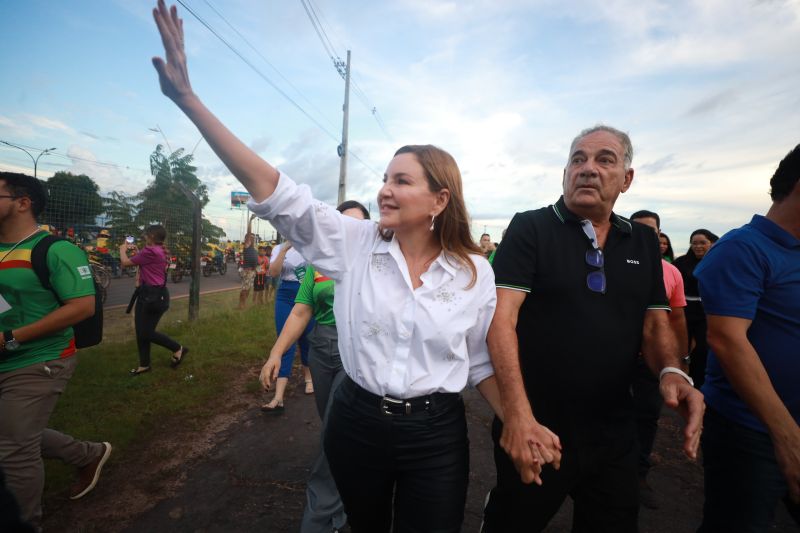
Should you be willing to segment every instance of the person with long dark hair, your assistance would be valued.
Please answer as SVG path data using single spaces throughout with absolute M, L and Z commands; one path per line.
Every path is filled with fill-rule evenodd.
M 681 273 L 684 283 L 684 288 L 687 304 L 685 311 L 688 335 L 689 356 L 689 373 L 698 389 L 704 384 L 708 346 L 706 337 L 707 327 L 706 316 L 703 307 L 697 280 L 694 275 L 694 270 L 714 243 L 719 239 L 717 235 L 706 229 L 697 229 L 690 235 L 690 247 L 686 254 L 675 259 L 673 264 Z
M 665 233 L 661 232 L 659 235 L 659 246 L 661 255 L 663 260 L 669 263 L 673 263 L 675 258 L 674 257 L 674 253 L 669 236 Z
M 138 266 L 140 284 L 135 293 L 135 316 L 134 320 L 140 365 L 129 372 L 133 377 L 151 370 L 151 344 L 156 344 L 166 348 L 172 352 L 171 365 L 174 369 L 182 362 L 189 350 L 165 334 L 156 331 L 158 323 L 169 307 L 169 293 L 166 285 L 168 257 L 164 244 L 166 239 L 166 229 L 160 225 L 151 225 L 144 231 L 145 245 L 140 252 L 134 245 L 132 249 L 135 255 L 128 257 L 128 244 L 120 245 L 120 260 L 123 267 Z
M 400 147 L 387 166 L 378 196 L 380 223 L 350 218 L 312 197 L 310 187 L 298 184 L 255 154 L 211 113 L 192 90 L 186 66 L 182 23 L 174 6 L 169 10 L 161 0 L 153 13 L 166 51 L 166 60 L 154 58 L 162 90 L 193 121 L 217 155 L 252 196 L 248 208 L 271 223 L 316 269 L 336 282 L 334 306 L 342 363 L 347 376 L 334 394 L 323 445 L 353 532 L 461 531 L 469 474 L 469 448 L 462 390 L 469 383 L 477 387 L 499 413 L 499 394 L 485 339 L 494 311 L 496 296 L 493 273 L 471 236 L 459 168 L 450 154 L 429 144 Z

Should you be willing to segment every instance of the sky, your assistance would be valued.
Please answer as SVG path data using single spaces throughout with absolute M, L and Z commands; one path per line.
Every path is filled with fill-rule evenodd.
M 376 217 L 375 199 L 385 169 L 395 150 L 405 144 L 435 144 L 452 153 L 460 166 L 475 239 L 487 230 L 495 241 L 514 213 L 552 204 L 558 199 L 570 142 L 580 130 L 603 122 L 628 132 L 633 140 L 635 177 L 631 189 L 619 198 L 614 211 L 626 216 L 641 208 L 657 211 L 678 255 L 687 251 L 690 231 L 703 227 L 721 235 L 769 209 L 769 179 L 783 156 L 800 141 L 800 0 L 394 0 L 304 0 L 316 14 L 337 58 L 352 50 L 353 91 L 350 100 L 348 198 L 362 201 Z M 245 212 L 230 208 L 230 192 L 243 190 L 180 111 L 160 92 L 150 57 L 164 54 L 151 13 L 154 2 L 138 0 L 0 0 L 0 33 L 6 46 L 0 58 L 0 140 L 28 147 L 57 149 L 39 159 L 39 178 L 61 170 L 90 175 L 103 191 L 140 192 L 150 179 L 148 158 L 159 142 L 194 153 L 199 178 L 209 187 L 211 201 L 203 213 L 235 239 L 241 234 Z M 308 183 L 317 199 L 336 203 L 344 83 L 310 21 L 302 0 L 181 0 L 238 53 L 237 55 L 182 5 L 189 72 L 195 92 L 228 127 L 261 156 L 300 183 Z M 23 152 L 0 144 L 0 170 L 32 173 L 32 160 Z M 263 222 L 258 232 L 269 237 L 271 229 Z

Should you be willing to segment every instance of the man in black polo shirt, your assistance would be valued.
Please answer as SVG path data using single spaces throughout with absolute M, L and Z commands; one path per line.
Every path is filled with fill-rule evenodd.
M 484 533 L 543 530 L 569 494 L 574 499 L 574 531 L 633 532 L 637 530 L 638 504 L 637 454 L 634 414 L 629 387 L 640 350 L 652 371 L 660 376 L 660 388 L 666 404 L 678 410 L 687 419 L 684 448 L 690 458 L 696 457 L 704 405 L 701 393 L 694 389 L 688 376 L 680 370 L 680 356 L 674 336 L 670 334 L 660 255 L 655 232 L 612 213 L 616 198 L 630 187 L 633 177 L 631 144 L 627 134 L 604 125 L 583 131 L 572 143 L 563 181 L 563 195 L 555 205 L 515 215 L 494 260 L 498 299 L 488 341 L 501 393 L 505 424 L 496 419 L 493 426 L 497 483 L 485 508 Z

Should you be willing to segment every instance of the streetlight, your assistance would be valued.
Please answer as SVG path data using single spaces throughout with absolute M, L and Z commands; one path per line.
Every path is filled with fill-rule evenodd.
M 166 145 L 170 152 L 172 154 L 172 150 L 168 140 L 166 136 L 163 131 L 157 123 L 155 128 L 148 128 L 149 131 L 160 133 L 163 138 L 164 138 Z
M 0 143 L 4 144 L 11 147 L 19 149 L 25 152 L 32 160 L 34 164 L 34 177 L 37 178 L 37 172 L 38 162 L 39 158 L 52 152 L 56 150 L 55 147 L 42 150 L 38 156 L 34 157 L 29 151 L 22 147 L 5 141 L 0 140 Z

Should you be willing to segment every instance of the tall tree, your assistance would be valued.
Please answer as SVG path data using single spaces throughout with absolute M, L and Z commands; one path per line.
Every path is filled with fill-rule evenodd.
M 141 227 L 137 223 L 136 218 L 139 201 L 136 196 L 129 196 L 121 192 L 116 191 L 112 191 L 103 201 L 107 223 L 112 228 L 112 232 L 116 239 L 114 245 L 121 244 L 121 237 L 127 235 L 138 236 L 141 231 Z
M 150 157 L 150 170 L 154 178 L 138 196 L 141 201 L 139 205 L 136 220 L 139 225 L 144 226 L 157 223 L 163 225 L 167 231 L 171 243 L 170 248 L 180 255 L 188 254 L 192 231 L 192 205 L 183 190 L 188 191 L 199 199 L 201 206 L 207 205 L 209 200 L 207 187 L 197 177 L 192 154 L 185 154 L 182 148 L 168 154 L 160 143 Z M 213 242 L 225 235 L 223 230 L 204 218 L 201 231 L 204 242 Z
M 103 213 L 103 201 L 99 194 L 99 188 L 92 178 L 83 174 L 76 175 L 65 171 L 58 171 L 46 181 L 45 185 L 49 193 L 49 199 L 41 219 L 43 223 L 54 225 L 60 232 L 69 227 L 94 226 L 98 215 Z

